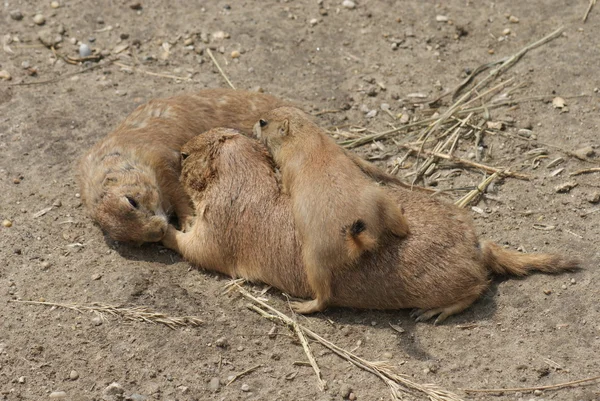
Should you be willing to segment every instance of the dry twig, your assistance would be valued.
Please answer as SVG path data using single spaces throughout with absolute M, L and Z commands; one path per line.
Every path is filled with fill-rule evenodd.
M 478 196 L 484 193 L 487 188 L 491 182 L 497 178 L 499 174 L 498 171 L 485 179 L 475 189 L 471 191 L 462 198 L 455 202 L 455 205 L 459 207 L 459 208 L 463 208 L 467 206 L 470 202 Z
M 600 172 L 600 167 L 596 167 L 592 168 L 589 168 L 576 171 L 572 173 L 570 173 L 570 176 L 575 176 L 583 174 L 593 173 L 596 172 Z
M 229 380 L 225 386 L 228 386 L 238 379 L 252 372 L 262 366 L 262 364 L 259 364 L 240 373 L 236 375 L 230 380 Z
M 559 389 L 576 385 L 593 381 L 600 380 L 600 375 L 592 377 L 558 384 L 545 386 L 522 388 L 493 389 L 462 389 L 463 391 L 471 393 L 493 393 L 516 392 L 531 392 L 537 390 L 546 390 Z
M 160 73 L 156 73 L 140 69 L 136 67 L 127 65 L 118 62 L 114 62 L 112 63 L 124 69 L 126 69 L 134 71 L 148 75 L 166 78 L 178 80 L 188 81 L 192 78 L 187 77 L 183 77 L 172 75 Z
M 165 325 L 172 329 L 189 326 L 196 327 L 204 322 L 197 317 L 193 316 L 174 317 L 161 313 L 152 311 L 144 307 L 124 307 L 98 303 L 93 303 L 90 305 L 83 305 L 72 303 L 68 304 L 64 304 L 49 302 L 27 301 L 16 300 L 10 302 L 50 306 L 63 308 L 73 310 L 80 313 L 87 312 L 93 312 L 100 316 L 103 320 L 106 320 L 106 314 L 122 318 L 126 320 L 150 323 L 156 324 L 157 323 Z
M 590 0 L 590 2 L 586 11 L 582 19 L 582 22 L 585 23 L 593 7 L 596 3 L 597 0 Z
M 289 317 L 276 309 L 255 297 L 238 285 L 238 290 L 241 295 L 260 306 L 251 305 L 250 309 L 254 310 L 262 316 L 270 320 L 285 324 L 291 327 L 295 325 L 308 337 L 316 341 L 334 353 L 358 367 L 375 375 L 387 384 L 391 391 L 393 400 L 402 400 L 407 393 L 409 394 L 413 391 L 417 391 L 426 395 L 430 401 L 463 401 L 460 397 L 446 390 L 440 389 L 433 385 L 429 384 L 421 384 L 411 381 L 407 376 L 397 373 L 394 368 L 385 363 L 368 361 L 359 357 L 354 354 L 339 347 L 320 336 L 311 330 L 299 324 Z
M 206 50 L 212 61 L 224 79 L 225 79 L 228 84 L 232 89 L 236 89 L 235 87 L 228 78 L 220 66 L 213 54 L 211 50 L 207 48 Z

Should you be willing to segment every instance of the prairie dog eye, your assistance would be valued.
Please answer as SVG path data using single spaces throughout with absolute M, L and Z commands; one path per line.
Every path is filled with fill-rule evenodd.
M 265 119 L 260 119 L 259 122 L 260 127 L 264 127 L 268 125 L 268 121 L 264 120 Z
M 129 196 L 126 196 L 126 198 L 131 206 L 136 209 L 139 207 L 138 202 L 133 198 Z
M 185 152 L 181 152 L 181 156 L 182 160 L 185 160 L 189 155 L 189 154 Z

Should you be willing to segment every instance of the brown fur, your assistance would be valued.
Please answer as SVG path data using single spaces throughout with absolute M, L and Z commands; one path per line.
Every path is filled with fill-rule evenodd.
M 222 126 L 234 128 L 250 135 L 253 125 L 260 115 L 273 108 L 286 103 L 274 97 L 258 93 L 225 89 L 206 89 L 193 94 L 180 95 L 164 99 L 156 99 L 138 107 L 112 132 L 84 155 L 78 167 L 78 179 L 84 202 L 91 216 L 113 239 L 136 243 L 161 241 L 168 224 L 168 216 L 172 211 L 178 216 L 181 226 L 185 227 L 193 212 L 188 198 L 179 183 L 180 165 L 180 149 L 189 139 L 211 128 Z M 130 203 L 132 198 L 135 206 Z
M 303 259 L 308 275 L 308 279 L 316 300 L 293 304 L 294 309 L 302 313 L 318 312 L 326 308 L 331 297 L 331 272 L 347 267 L 366 252 L 372 252 L 385 240 L 384 236 L 392 234 L 401 237 L 407 237 L 409 230 L 401 209 L 384 190 L 365 175 L 352 159 L 303 112 L 293 107 L 281 107 L 264 114 L 254 128 L 254 134 L 266 144 L 281 170 L 283 189 L 290 194 L 295 221 L 303 248 Z
M 197 215 L 189 232 L 183 233 L 170 226 L 162 242 L 183 256 L 193 264 L 234 277 L 267 283 L 295 296 L 307 298 L 313 296 L 302 261 L 300 241 L 297 237 L 289 196 L 282 195 L 267 150 L 259 143 L 229 130 L 215 129 L 189 142 L 183 149 L 189 154 L 183 165 L 182 182 L 193 201 Z M 577 262 L 560 256 L 544 254 L 526 254 L 505 250 L 489 242 L 479 243 L 471 220 L 465 211 L 422 194 L 395 187 L 387 190 L 393 198 L 402 202 L 412 233 L 405 239 L 390 237 L 377 252 L 364 254 L 358 261 L 342 271 L 333 271 L 331 305 L 356 308 L 381 309 L 417 308 L 418 320 L 425 320 L 439 314 L 437 322 L 468 307 L 488 288 L 490 274 L 525 274 L 537 270 L 556 273 L 576 268 Z

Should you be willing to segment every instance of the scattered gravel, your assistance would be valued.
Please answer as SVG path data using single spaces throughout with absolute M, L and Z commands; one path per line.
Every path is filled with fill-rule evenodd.
M 44 25 L 46 21 L 45 17 L 41 14 L 36 14 L 33 18 L 33 22 L 38 25 Z

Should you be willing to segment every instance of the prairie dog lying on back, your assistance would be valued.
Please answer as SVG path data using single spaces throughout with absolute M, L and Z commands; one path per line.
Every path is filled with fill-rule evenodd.
M 308 281 L 315 294 L 315 300 L 292 304 L 293 308 L 300 313 L 312 313 L 325 309 L 332 297 L 331 288 L 332 272 L 346 267 L 357 260 L 364 252 L 374 251 L 383 243 L 385 235 L 394 235 L 401 238 L 409 235 L 409 228 L 401 209 L 383 189 L 367 177 L 345 152 L 300 110 L 292 107 L 281 107 L 263 114 L 254 127 L 254 134 L 265 143 L 281 171 L 283 189 L 290 195 L 295 223 L 301 239 L 303 260 L 308 276 Z
M 170 225 L 162 243 L 179 253 L 193 264 L 237 278 L 264 282 L 297 297 L 314 297 L 302 261 L 300 241 L 297 237 L 290 198 L 281 194 L 272 160 L 262 144 L 230 130 L 215 129 L 193 139 L 183 147 L 182 184 L 192 199 L 196 212 L 191 229 L 183 234 Z M 344 270 L 333 270 L 331 306 L 376 309 L 417 308 L 417 320 L 426 320 L 438 315 L 436 324 L 468 307 L 488 288 L 490 274 L 525 276 L 533 271 L 556 273 L 577 268 L 577 261 L 553 254 L 525 254 L 507 250 L 493 243 L 478 240 L 471 220 L 464 210 L 431 198 L 425 194 L 392 187 L 389 194 L 396 200 L 402 202 L 411 231 L 409 236 L 402 239 L 392 236 L 375 252 L 366 253 Z
M 179 183 L 180 163 L 180 147 L 190 139 L 212 128 L 221 126 L 235 128 L 247 134 L 251 133 L 253 125 L 262 114 L 286 103 L 272 96 L 253 92 L 224 89 L 207 89 L 194 93 L 153 100 L 137 108 L 112 132 L 88 151 L 80 161 L 77 174 L 83 200 L 92 218 L 113 239 L 137 244 L 160 241 L 167 229 L 169 213 L 176 212 L 181 227 L 185 227 L 193 212 L 189 199 Z

